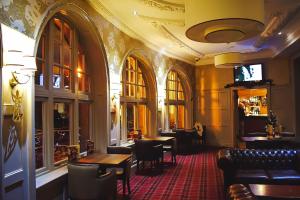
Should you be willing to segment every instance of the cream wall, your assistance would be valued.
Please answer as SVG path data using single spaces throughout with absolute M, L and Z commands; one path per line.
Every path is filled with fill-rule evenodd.
M 207 126 L 208 138 L 208 143 L 215 145 L 228 146 L 233 146 L 234 142 L 234 104 L 233 91 L 239 88 L 224 88 L 224 86 L 230 83 L 233 83 L 233 69 L 218 69 L 213 66 L 215 65 L 199 66 L 195 70 L 195 92 L 196 100 L 194 105 L 196 111 L 194 114 L 194 118 Z M 275 59 L 271 59 L 263 62 L 265 65 L 265 79 L 273 79 L 273 84 L 270 88 L 270 108 L 274 111 L 277 116 L 279 121 L 287 131 L 294 131 L 294 126 L 292 118 L 293 114 L 292 87 L 290 76 L 290 66 L 288 58 L 277 58 Z

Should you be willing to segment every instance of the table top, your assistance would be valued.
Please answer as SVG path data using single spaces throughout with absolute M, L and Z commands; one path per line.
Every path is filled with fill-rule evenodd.
M 250 189 L 255 196 L 262 197 L 276 198 L 283 199 L 299 199 L 300 197 L 300 185 L 274 185 L 256 184 L 249 184 Z
M 261 141 L 273 141 L 271 140 L 277 141 L 281 140 L 284 141 L 291 141 L 295 139 L 295 137 L 282 137 L 278 138 L 274 137 L 275 138 L 261 137 L 241 137 L 242 141 L 246 142 Z
M 94 153 L 92 154 L 81 158 L 76 161 L 77 163 L 88 164 L 98 164 L 104 166 L 119 166 L 131 157 L 131 155 L 129 154 L 112 154 L 98 153 Z
M 166 137 L 158 136 L 156 137 L 142 138 L 141 140 L 153 141 L 164 142 L 171 140 L 172 140 L 176 137 Z

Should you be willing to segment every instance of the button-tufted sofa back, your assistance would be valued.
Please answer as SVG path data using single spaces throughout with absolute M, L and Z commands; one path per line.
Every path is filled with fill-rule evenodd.
M 235 168 L 246 169 L 296 169 L 297 167 L 297 150 L 262 150 L 242 149 L 231 149 L 229 150 L 230 158 L 232 163 Z

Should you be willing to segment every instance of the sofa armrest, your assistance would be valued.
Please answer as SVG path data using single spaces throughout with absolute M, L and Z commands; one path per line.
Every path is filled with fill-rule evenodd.
M 229 149 L 223 149 L 219 150 L 219 151 L 217 155 L 217 164 L 219 168 L 223 170 L 229 169 L 231 168 L 232 170 L 233 164 Z
M 300 172 L 300 151 L 298 150 L 297 149 L 296 158 L 296 166 L 295 167 L 298 172 Z

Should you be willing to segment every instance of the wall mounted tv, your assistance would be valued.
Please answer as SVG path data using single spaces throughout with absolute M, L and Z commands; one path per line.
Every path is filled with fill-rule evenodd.
M 234 82 L 240 82 L 257 81 L 262 81 L 263 79 L 263 65 L 261 64 L 244 64 L 246 65 L 236 66 L 234 68 Z

